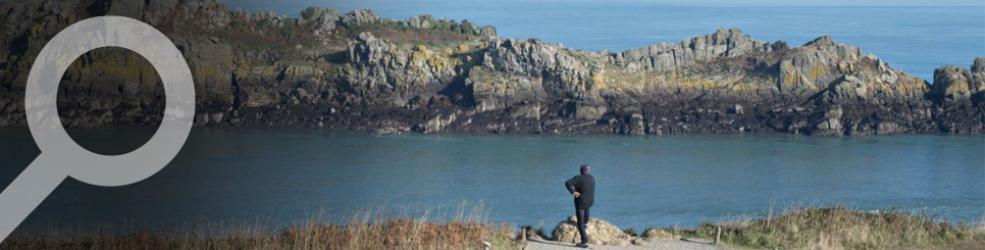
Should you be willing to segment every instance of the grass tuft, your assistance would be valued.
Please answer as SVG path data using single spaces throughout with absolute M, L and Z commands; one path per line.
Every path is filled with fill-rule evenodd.
M 86 232 L 58 232 L 22 234 L 13 235 L 0 245 L 0 249 L 483 249 L 484 243 L 489 242 L 493 249 L 521 249 L 521 245 L 513 239 L 512 225 L 489 223 L 482 209 L 467 210 L 461 209 L 454 218 L 443 222 L 427 220 L 428 215 L 417 217 L 380 214 L 362 213 L 351 217 L 348 223 L 323 223 L 316 219 L 310 219 L 306 222 L 279 230 L 263 230 L 260 225 L 237 227 L 227 232 L 217 233 L 207 230 L 193 231 L 121 233 L 101 233 L 97 230 Z
M 706 223 L 685 234 L 696 237 L 714 238 L 716 227 L 720 225 L 722 229 L 722 241 L 734 245 L 759 248 L 784 249 L 877 249 L 913 247 L 939 247 L 971 245 L 985 246 L 985 231 L 983 226 L 970 226 L 963 223 L 950 223 L 933 218 L 925 213 L 913 214 L 896 211 L 880 212 L 867 212 L 849 209 L 843 206 L 819 208 L 799 208 L 769 220 L 764 219 L 731 221 L 718 224 Z

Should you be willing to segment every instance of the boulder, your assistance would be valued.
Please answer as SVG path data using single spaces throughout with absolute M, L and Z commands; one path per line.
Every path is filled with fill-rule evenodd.
M 452 113 L 447 115 L 437 115 L 427 121 L 427 122 L 419 124 L 414 127 L 414 130 L 421 133 L 437 133 L 442 131 L 446 127 L 450 125 L 456 121 L 456 114 Z
M 972 78 L 970 87 L 973 92 L 976 92 L 971 96 L 977 101 L 985 101 L 985 57 L 978 57 L 974 60 L 971 71 Z
M 586 227 L 590 244 L 605 245 L 628 246 L 637 238 L 624 233 L 620 228 L 603 220 L 594 217 L 589 220 Z M 560 222 L 552 232 L 552 236 L 555 241 L 570 243 L 576 243 L 580 242 L 580 234 L 577 229 L 576 216 L 570 216 L 567 220 Z
M 972 87 L 971 89 L 972 78 L 971 74 L 965 69 L 953 66 L 945 66 L 935 70 L 934 75 L 934 83 L 931 87 L 929 95 L 936 101 L 940 102 L 951 101 L 958 101 L 968 99 L 972 94 Z
M 491 26 L 483 26 L 479 31 L 479 35 L 485 37 L 496 37 L 497 35 L 497 31 L 495 27 L 490 25 Z
M 985 57 L 976 57 L 973 63 L 972 68 L 972 72 L 976 74 L 983 73 L 985 73 Z
M 741 104 L 734 104 L 734 105 L 729 111 L 730 113 L 740 115 L 745 115 L 744 108 Z
M 900 125 L 894 122 L 884 122 L 886 121 L 878 123 L 877 130 L 877 134 L 893 134 L 903 132 L 903 130 Z
M 337 12 L 333 9 L 310 7 L 301 12 L 301 18 L 298 23 L 304 24 L 311 23 L 314 27 L 315 36 L 318 37 L 332 33 L 336 28 L 336 24 L 340 19 Z
M 348 48 L 348 58 L 350 63 L 357 64 L 363 64 L 378 63 L 386 58 L 383 57 L 387 55 L 391 46 L 384 39 L 379 39 L 369 32 L 362 32 L 357 37 L 356 42 Z
M 435 22 L 434 18 L 430 15 L 418 15 L 420 16 L 415 16 L 411 17 L 408 21 L 410 27 L 417 29 L 429 29 L 432 27 L 432 23 Z
M 822 119 L 815 125 L 815 130 L 811 133 L 817 135 L 834 136 L 838 136 L 843 135 L 843 127 L 841 121 L 843 115 L 843 111 L 841 106 L 836 105 L 828 108 L 825 112 Z
M 927 94 L 929 98 L 938 103 L 955 102 L 966 100 L 970 98 L 979 100 L 985 97 L 985 58 L 979 57 L 974 60 L 970 70 L 954 66 L 946 66 L 939 68 L 934 71 L 934 81 Z
M 641 113 L 631 113 L 624 118 L 619 129 L 618 133 L 626 135 L 645 135 L 647 127 L 645 122 L 644 117 Z
M 643 236 L 646 240 L 653 240 L 657 239 L 666 240 L 674 239 L 674 235 L 671 233 L 664 230 L 657 229 L 653 228 L 649 228 L 644 231 Z
M 370 10 L 364 9 L 354 10 L 344 15 L 341 19 L 342 24 L 348 27 L 351 27 L 363 25 L 375 23 L 380 21 L 381 19 L 377 16 Z

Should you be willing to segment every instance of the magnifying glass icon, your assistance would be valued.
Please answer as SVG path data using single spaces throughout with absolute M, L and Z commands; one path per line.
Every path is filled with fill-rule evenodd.
M 70 177 L 92 185 L 112 187 L 135 183 L 154 175 L 170 162 L 182 147 L 190 131 L 195 111 L 195 95 L 192 74 L 181 53 L 167 37 L 151 26 L 135 19 L 116 16 L 104 16 L 86 19 L 71 25 L 54 36 L 39 53 L 32 66 L 26 83 L 25 110 L 30 131 L 41 153 L 0 195 L 0 241 L 4 240 L 65 178 Z M 75 59 L 92 50 L 105 47 L 118 47 L 131 50 L 144 57 L 157 71 L 162 81 L 166 97 L 164 116 L 156 133 L 141 147 L 124 155 L 108 156 L 91 152 L 78 145 L 67 133 L 61 123 L 56 107 L 58 85 L 65 71 Z

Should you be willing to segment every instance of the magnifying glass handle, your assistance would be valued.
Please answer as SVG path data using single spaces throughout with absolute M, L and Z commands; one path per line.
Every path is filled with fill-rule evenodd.
M 64 170 L 54 163 L 50 157 L 44 157 L 43 152 L 8 186 L 0 194 L 0 242 L 7 238 L 18 226 L 67 176 Z

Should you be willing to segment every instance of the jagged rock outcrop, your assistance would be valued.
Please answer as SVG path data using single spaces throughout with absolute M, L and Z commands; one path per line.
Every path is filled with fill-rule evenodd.
M 313 24 L 314 36 L 318 37 L 322 37 L 335 31 L 338 23 L 341 17 L 338 14 L 334 9 L 329 9 L 310 7 L 301 12 L 301 19 L 299 20 L 299 24 Z
M 773 49 L 770 44 L 753 40 L 738 29 L 720 29 L 715 33 L 686 40 L 676 44 L 669 44 L 663 43 L 642 48 L 634 49 L 619 53 L 615 53 L 610 59 L 613 63 L 623 66 L 632 71 L 649 70 L 667 71 L 692 65 L 700 61 L 724 57 L 734 57 L 754 52 L 769 52 Z
M 419 45 L 411 49 L 400 49 L 395 45 L 383 39 L 377 38 L 369 32 L 365 32 L 358 35 L 355 44 L 348 49 L 348 61 L 352 67 L 347 67 L 344 80 L 352 87 L 360 91 L 366 96 L 390 98 L 393 103 L 398 106 L 405 105 L 411 98 L 438 92 L 444 83 L 453 81 L 456 76 L 456 67 L 462 63 L 458 58 L 450 57 L 449 51 L 435 51 L 424 45 Z
M 985 132 L 985 58 L 977 58 L 970 69 L 949 66 L 936 70 L 933 84 L 891 67 L 889 63 L 825 35 L 796 48 L 784 42 L 758 42 L 738 29 L 725 29 L 672 44 L 665 43 L 616 53 L 577 50 L 535 39 L 499 38 L 494 27 L 421 15 L 404 20 L 384 19 L 365 9 L 342 13 L 329 9 L 307 8 L 296 18 L 267 13 L 232 11 L 212 0 L 66 1 L 0 1 L 0 41 L 8 45 L 0 47 L 0 126 L 24 126 L 23 87 L 33 59 L 51 36 L 74 22 L 92 16 L 112 14 L 138 18 L 158 28 L 172 39 L 185 56 L 195 79 L 198 109 L 196 126 L 329 127 L 381 133 L 421 132 L 512 133 L 593 133 L 642 134 L 776 132 L 827 136 L 908 133 L 979 134 Z M 153 125 L 159 121 L 164 99 L 156 73 L 140 56 L 118 49 L 100 49 L 81 57 L 66 73 L 60 90 L 60 111 L 66 126 Z
M 364 9 L 355 10 L 344 15 L 341 20 L 342 24 L 351 27 L 375 23 L 380 21 L 381 19 L 372 12 L 372 11 Z
M 492 40 L 490 46 L 481 52 L 482 64 L 472 67 L 468 79 L 479 112 L 491 111 L 519 105 L 529 106 L 551 101 L 551 97 L 566 96 L 565 105 L 571 106 L 564 111 L 565 116 L 583 120 L 597 120 L 605 111 L 603 100 L 597 92 L 591 91 L 594 83 L 593 76 L 598 74 L 602 67 L 596 62 L 586 62 L 575 58 L 576 55 L 557 45 L 543 43 L 537 40 L 521 41 L 509 39 L 504 41 Z
M 931 95 L 940 100 L 947 101 L 957 101 L 969 99 L 972 94 L 973 89 L 972 86 L 973 79 L 967 70 L 954 66 L 945 66 L 934 71 L 934 83 Z
M 467 20 L 464 20 L 460 23 L 443 19 L 436 19 L 432 16 L 427 14 L 411 17 L 406 23 L 412 28 L 423 30 L 434 29 L 439 29 L 448 30 L 470 35 L 488 37 L 495 36 L 496 34 L 495 28 L 491 26 L 481 27 Z
M 937 69 L 934 73 L 934 83 L 928 95 L 940 102 L 957 102 L 969 100 L 974 96 L 976 102 L 982 101 L 982 95 L 985 94 L 985 58 L 980 57 L 975 59 L 970 71 L 956 66 L 945 66 Z

